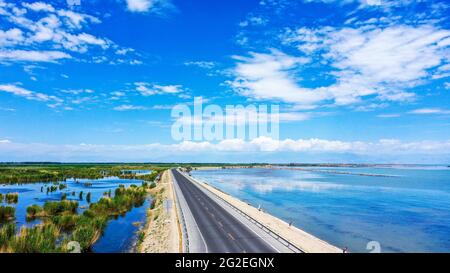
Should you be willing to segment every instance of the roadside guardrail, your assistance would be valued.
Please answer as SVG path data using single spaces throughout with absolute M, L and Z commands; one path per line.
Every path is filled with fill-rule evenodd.
M 302 249 L 289 241 L 266 226 L 243 211 L 232 204 L 223 198 L 212 192 L 215 196 L 221 200 L 230 207 L 237 212 L 243 216 L 251 222 L 260 228 L 266 233 L 284 245 L 288 248 L 295 252 L 303 253 L 307 252 Z M 194 182 L 195 183 L 200 183 L 196 180 L 202 181 L 201 182 L 210 185 L 207 183 L 199 179 L 195 179 L 183 172 L 179 172 L 181 173 L 190 180 Z M 204 188 L 207 190 L 209 189 Z
M 185 218 L 182 210 L 181 207 L 178 195 L 176 190 L 175 187 L 178 187 L 178 183 L 173 183 L 174 189 L 175 201 L 177 210 L 180 217 L 179 216 L 181 223 L 183 236 L 182 237 L 182 243 L 184 247 L 184 251 L 185 253 L 189 253 L 189 240 L 188 233 L 187 231 Z M 170 170 L 170 174 L 172 179 L 176 179 L 174 175 L 172 174 L 172 170 Z

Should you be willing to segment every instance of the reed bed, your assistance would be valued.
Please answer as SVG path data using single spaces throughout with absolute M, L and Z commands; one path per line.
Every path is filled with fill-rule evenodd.
M 2 223 L 14 219 L 15 215 L 15 208 L 11 206 L 0 206 L 0 223 Z

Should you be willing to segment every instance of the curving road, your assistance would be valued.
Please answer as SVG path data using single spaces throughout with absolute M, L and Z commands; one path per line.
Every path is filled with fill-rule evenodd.
M 183 203 L 189 207 L 184 209 L 182 204 L 181 206 L 183 210 L 189 209 L 189 215 L 194 219 L 197 231 L 200 233 L 200 239 L 205 246 L 200 252 L 221 253 L 271 253 L 277 251 L 253 231 L 207 195 L 192 182 L 177 170 L 172 170 L 174 181 L 177 185 L 183 196 Z

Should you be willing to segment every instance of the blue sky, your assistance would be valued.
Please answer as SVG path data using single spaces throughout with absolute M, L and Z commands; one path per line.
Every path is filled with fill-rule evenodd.
M 311 162 L 359 162 L 450 163 L 450 29 L 449 22 L 450 6 L 447 1 L 327 0 L 236 0 L 218 1 L 196 0 L 80 0 L 80 5 L 70 5 L 64 1 L 20 1 L 0 0 L 0 161 L 86 161 Z M 171 135 L 171 108 L 178 103 L 192 104 L 193 98 L 201 96 L 210 103 L 222 106 L 230 104 L 280 104 L 280 139 L 237 139 L 212 142 L 173 141 Z

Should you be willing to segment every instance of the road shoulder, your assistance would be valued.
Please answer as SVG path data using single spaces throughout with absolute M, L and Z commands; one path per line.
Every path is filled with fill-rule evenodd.
M 207 182 L 191 177 L 199 185 L 240 210 L 260 223 L 275 233 L 281 236 L 288 241 L 293 244 L 304 252 L 309 253 L 342 253 L 341 249 L 326 242 L 294 226 L 291 226 L 287 223 L 276 217 L 258 209 L 210 185 Z
M 169 171 L 164 171 L 156 188 L 150 190 L 152 195 L 154 195 L 154 204 L 153 208 L 150 208 L 147 214 L 147 223 L 143 233 L 144 238 L 139 248 L 140 252 L 145 253 L 176 253 L 180 252 L 180 243 L 181 237 L 178 222 L 176 208 L 172 178 Z

